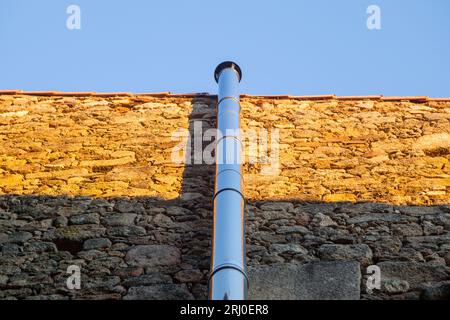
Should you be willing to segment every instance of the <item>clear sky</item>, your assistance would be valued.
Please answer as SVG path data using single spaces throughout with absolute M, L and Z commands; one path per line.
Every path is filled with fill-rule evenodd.
M 251 94 L 287 94 L 298 95 L 321 94 L 356 95 L 376 94 L 393 95 L 426 95 L 434 97 L 450 97 L 450 0 L 270 0 L 129 0 L 125 1 L 97 0 L 0 0 L 0 89 L 6 89 L 108 92 L 115 91 L 148 92 L 170 91 L 175 93 L 204 92 L 216 93 L 216 87 L 212 73 L 217 64 L 224 60 L 235 60 L 243 69 L 242 91 Z M 66 27 L 67 7 L 73 3 L 81 8 L 81 30 L 70 30 Z M 369 5 L 377 5 L 381 10 L 381 30 L 368 30 L 366 22 L 369 16 L 366 12 Z

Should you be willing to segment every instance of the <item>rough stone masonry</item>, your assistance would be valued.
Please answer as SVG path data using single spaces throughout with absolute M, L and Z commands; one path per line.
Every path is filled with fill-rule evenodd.
M 215 127 L 215 96 L 84 95 L 30 94 L 0 94 L 0 299 L 206 299 L 210 252 L 214 166 L 174 164 L 171 160 L 172 149 L 180 143 L 171 134 L 181 128 L 192 131 L 194 121 L 202 121 L 204 130 Z M 449 299 L 450 293 L 450 101 L 370 98 L 322 98 L 242 97 L 242 129 L 254 129 L 279 130 L 279 171 L 274 175 L 260 174 L 264 165 L 245 163 L 244 170 L 247 223 L 247 254 L 251 282 L 250 298 L 324 299 Z M 67 289 L 67 268 L 70 264 L 81 267 L 81 290 Z M 377 265 L 381 271 L 381 288 L 367 292 L 367 266 Z

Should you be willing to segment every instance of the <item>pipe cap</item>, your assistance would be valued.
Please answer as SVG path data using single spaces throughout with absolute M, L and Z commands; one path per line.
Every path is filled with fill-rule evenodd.
M 214 75 L 216 82 L 218 82 L 220 75 L 221 72 L 225 69 L 230 68 L 236 71 L 238 75 L 239 81 L 240 82 L 242 78 L 242 72 L 240 67 L 239 66 L 239 65 L 232 61 L 225 61 L 218 65 L 215 70 Z

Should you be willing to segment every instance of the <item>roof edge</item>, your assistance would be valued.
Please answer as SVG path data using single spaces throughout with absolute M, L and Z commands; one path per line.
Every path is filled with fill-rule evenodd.
M 206 93 L 178 93 L 176 94 L 169 92 L 138 93 L 124 92 L 71 92 L 49 91 L 34 91 L 12 90 L 0 90 L 0 95 L 19 95 L 42 96 L 83 97 L 119 97 L 117 96 L 126 97 L 138 96 L 159 97 L 187 98 L 204 97 L 209 97 L 214 98 L 218 95 Z M 429 101 L 450 102 L 450 97 L 443 97 L 435 98 L 424 96 L 387 96 L 379 95 L 345 96 L 337 96 L 332 94 L 328 95 L 307 95 L 303 96 L 287 95 L 261 95 L 241 94 L 241 98 L 260 99 L 281 99 L 304 100 L 330 100 L 334 99 L 339 100 L 370 100 L 393 101 L 405 101 L 424 102 Z

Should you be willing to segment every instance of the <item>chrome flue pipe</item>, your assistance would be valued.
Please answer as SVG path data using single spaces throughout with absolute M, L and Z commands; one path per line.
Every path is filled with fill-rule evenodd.
M 241 170 L 241 159 L 243 150 L 240 132 L 240 106 L 238 86 L 242 76 L 241 68 L 233 62 L 223 62 L 215 69 L 215 79 L 219 86 L 217 113 L 217 125 L 218 133 L 216 139 L 216 168 L 214 202 L 214 216 L 211 269 L 209 284 L 209 295 L 211 300 L 243 300 L 247 298 L 248 282 L 246 271 L 245 224 L 243 185 Z

